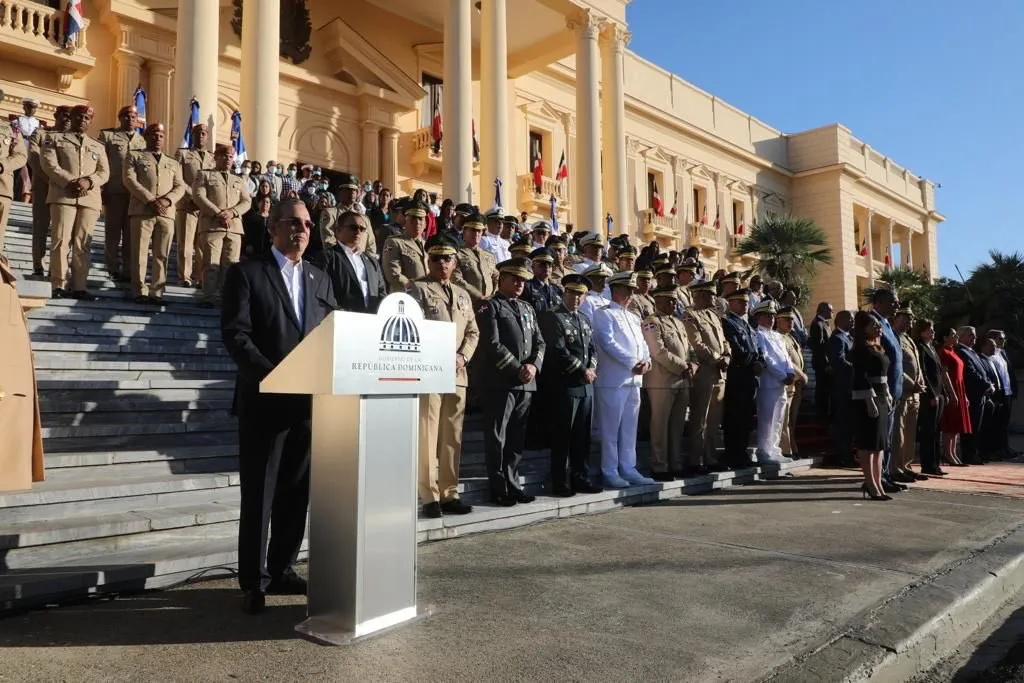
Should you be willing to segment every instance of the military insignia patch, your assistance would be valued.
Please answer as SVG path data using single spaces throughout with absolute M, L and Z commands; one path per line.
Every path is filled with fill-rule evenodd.
M 647 321 L 642 324 L 642 329 L 646 331 L 650 331 L 656 329 L 657 327 L 656 323 L 652 321 Z

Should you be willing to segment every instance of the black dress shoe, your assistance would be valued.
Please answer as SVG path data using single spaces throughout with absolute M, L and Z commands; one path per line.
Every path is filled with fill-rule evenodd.
M 563 484 L 558 485 L 553 485 L 551 493 L 554 497 L 567 498 L 576 495 L 576 491 L 572 488 Z
M 669 472 L 652 472 L 650 477 L 656 481 L 664 483 L 667 482 L 671 482 L 675 480 L 675 476 Z
M 927 481 L 929 477 L 922 473 L 909 472 L 911 476 L 917 481 Z
M 248 614 L 253 615 L 259 614 L 264 611 L 265 603 L 265 594 L 257 590 L 250 590 L 244 592 L 243 603 L 243 611 Z
M 139 304 L 148 304 L 151 302 L 150 297 L 142 295 L 134 297 L 133 302 Z
M 462 502 L 459 498 L 454 498 L 449 500 L 445 501 L 440 504 L 440 509 L 444 514 L 461 515 L 472 513 L 472 506 Z
M 64 289 L 60 288 L 52 289 L 51 298 L 56 299 L 61 299 L 67 297 L 67 293 Z
M 38 268 L 33 270 L 33 278 L 41 280 L 45 278 L 45 274 L 43 268 Z
M 85 290 L 76 290 L 71 293 L 71 298 L 82 301 L 96 301 L 98 297 L 95 295 Z
M 891 476 L 893 482 L 902 483 L 912 483 L 916 481 L 915 475 L 904 472 L 894 472 Z
M 292 571 L 289 571 L 276 578 L 272 579 L 266 590 L 267 594 L 284 595 L 306 595 L 308 588 L 307 581 Z
M 534 502 L 536 499 L 536 497 L 525 493 L 526 492 L 519 490 L 511 492 L 511 496 L 515 499 L 517 503 L 525 504 Z
M 593 485 L 588 481 L 581 480 L 574 482 L 572 488 L 576 493 L 585 494 L 591 494 L 600 493 L 604 490 L 602 487 Z
M 431 518 L 438 518 L 442 517 L 442 508 L 439 502 L 431 502 L 422 505 L 422 513 L 424 517 Z
M 933 470 L 925 469 L 921 469 L 922 474 L 932 476 L 946 476 L 947 473 L 939 469 Z
M 491 496 L 490 500 L 492 504 L 501 507 L 511 507 L 517 504 L 518 500 L 514 497 L 508 494 L 504 494 L 496 496 Z

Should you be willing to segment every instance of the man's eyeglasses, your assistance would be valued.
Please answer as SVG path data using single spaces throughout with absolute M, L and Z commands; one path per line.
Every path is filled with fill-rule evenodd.
M 287 226 L 293 229 L 299 227 L 303 227 L 307 230 L 313 230 L 314 224 L 309 220 L 304 220 L 297 218 L 282 218 L 277 221 L 279 225 Z
M 362 233 L 367 231 L 366 226 L 356 223 L 350 223 L 343 226 L 344 229 L 352 230 L 358 233 Z
M 430 255 L 429 260 L 433 262 L 448 262 L 455 258 L 451 255 Z

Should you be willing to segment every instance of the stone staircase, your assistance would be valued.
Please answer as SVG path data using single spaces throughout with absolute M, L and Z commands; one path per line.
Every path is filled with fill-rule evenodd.
M 29 315 L 42 414 L 47 479 L 24 492 L 0 493 L 0 610 L 55 603 L 96 594 L 164 587 L 193 578 L 230 574 L 233 570 L 239 505 L 236 422 L 230 415 L 234 367 L 219 341 L 218 312 L 197 307 L 193 290 L 170 286 L 162 307 L 134 304 L 105 277 L 102 257 L 103 221 L 95 230 L 89 288 L 101 297 L 98 301 L 52 300 Z M 751 481 L 763 475 L 759 467 L 743 471 L 566 499 L 540 497 L 537 502 L 508 509 L 482 506 L 468 516 L 420 521 L 419 539 L 435 540 L 678 496 Z M 473 504 L 485 503 L 487 495 L 479 417 L 467 416 L 464 441 L 462 497 Z M 5 251 L 14 268 L 25 277 L 31 273 L 29 206 L 13 204 Z M 523 465 L 523 482 L 531 493 L 543 494 L 548 464 L 543 454 L 529 454 Z M 169 282 L 177 281 L 172 253 Z M 807 459 L 789 467 L 808 467 Z

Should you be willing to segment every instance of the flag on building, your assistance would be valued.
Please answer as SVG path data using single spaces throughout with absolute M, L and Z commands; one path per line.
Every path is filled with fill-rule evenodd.
M 716 230 L 721 228 L 720 215 L 720 208 L 716 207 L 716 218 L 714 222 L 713 226 Z
M 672 209 L 670 210 L 670 214 L 674 219 L 678 214 L 678 192 L 674 192 L 674 203 Z
M 495 190 L 495 207 L 503 207 L 502 203 L 501 192 L 502 182 L 500 178 L 496 178 L 494 182 Z
M 432 144 L 432 149 L 434 154 L 438 154 L 440 150 L 443 133 L 442 120 L 439 101 L 435 100 L 433 114 L 431 130 Z
M 539 154 L 534 161 L 532 172 L 533 174 L 533 181 L 536 193 L 541 193 L 543 185 L 543 165 L 542 158 Z
M 700 224 L 703 225 L 707 225 L 708 223 L 707 210 L 706 205 L 703 209 L 703 212 L 700 220 Z
M 664 208 L 656 182 L 653 183 L 652 196 L 652 208 L 657 216 L 664 216 Z
M 566 160 L 565 151 L 563 150 L 557 172 L 555 178 L 556 181 L 561 181 L 568 178 L 569 174 L 567 165 Z
M 479 143 L 477 137 L 475 126 L 475 119 L 471 119 L 472 143 L 472 148 L 473 158 L 475 162 L 479 162 L 480 158 L 480 148 Z
M 559 228 L 557 216 L 557 198 L 553 193 L 550 197 L 550 220 L 553 234 L 559 234 Z
M 239 111 L 234 111 L 231 117 L 232 124 L 231 131 L 231 139 L 235 154 L 234 164 L 240 167 L 243 162 L 247 160 L 247 153 L 242 132 L 241 115 Z
M 614 222 L 611 213 L 606 214 L 606 236 L 610 238 L 613 234 L 614 228 Z
M 864 257 L 868 256 L 868 251 L 866 239 L 862 241 L 859 253 L 860 256 Z
M 81 5 L 81 0 L 67 0 L 65 5 L 64 22 L 64 31 L 63 48 L 68 49 L 77 44 L 77 39 L 84 26 L 84 20 Z
M 888 247 L 887 247 L 885 252 L 884 261 L 884 265 L 887 269 L 891 267 L 891 259 Z
M 745 225 L 742 218 L 741 218 L 739 223 L 736 227 L 735 234 L 738 235 L 745 235 Z
M 137 116 L 138 132 L 143 133 L 147 125 L 146 118 L 146 110 L 147 96 L 145 90 L 139 85 L 136 89 L 133 97 L 134 105 L 137 111 Z
M 192 146 L 192 128 L 200 123 L 200 106 L 197 100 L 193 97 L 189 104 L 190 111 L 188 119 L 189 123 L 186 125 L 181 146 L 182 149 L 190 149 Z

